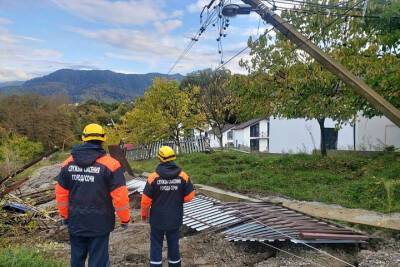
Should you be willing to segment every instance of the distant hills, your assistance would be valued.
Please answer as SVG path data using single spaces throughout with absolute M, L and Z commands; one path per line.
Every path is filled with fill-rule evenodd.
M 158 77 L 170 79 L 175 79 L 180 81 L 185 77 L 179 74 L 170 75 L 157 73 L 139 74 L 126 74 L 118 73 L 107 70 L 83 70 L 61 69 L 50 74 L 23 82 L 0 83 L 0 93 L 10 94 L 31 93 L 36 93 L 42 95 L 50 95 L 59 93 L 67 95 L 73 102 L 81 102 L 90 99 L 94 99 L 107 102 L 122 101 L 130 100 L 137 96 L 141 96 L 144 92 L 152 83 L 154 78 Z
M 0 88 L 4 87 L 15 86 L 19 86 L 23 84 L 25 82 L 23 81 L 11 81 L 9 82 L 0 82 Z

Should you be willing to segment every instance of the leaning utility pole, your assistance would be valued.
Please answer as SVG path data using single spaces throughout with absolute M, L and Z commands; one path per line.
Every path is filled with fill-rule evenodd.
M 354 89 L 357 93 L 366 98 L 368 102 L 372 104 L 375 108 L 381 112 L 395 124 L 400 128 L 400 111 L 371 88 L 363 81 L 354 75 L 341 64 L 330 57 L 295 29 L 291 25 L 269 9 L 261 0 L 241 0 L 246 4 L 250 5 L 254 11 L 255 11 L 267 22 L 271 24 L 280 32 L 310 55 L 323 66 L 327 68 L 332 73 L 339 77 L 345 84 Z

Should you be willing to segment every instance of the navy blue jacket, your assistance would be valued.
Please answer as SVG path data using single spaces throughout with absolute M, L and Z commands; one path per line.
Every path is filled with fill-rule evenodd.
M 71 234 L 79 236 L 100 236 L 109 233 L 114 229 L 115 223 L 115 214 L 116 210 L 122 221 L 129 222 L 130 217 L 129 210 L 129 200 L 122 168 L 119 162 L 106 154 L 101 145 L 92 143 L 84 143 L 73 148 L 70 158 L 65 161 L 57 179 L 56 194 L 57 203 L 61 216 L 68 220 L 68 227 Z
M 159 164 L 155 172 L 149 176 L 142 196 L 142 217 L 148 217 L 148 209 L 151 205 L 150 214 L 150 226 L 163 230 L 173 230 L 178 228 L 182 225 L 183 215 L 183 204 L 193 199 L 195 193 L 193 186 L 188 175 L 184 172 L 173 162 L 169 162 Z

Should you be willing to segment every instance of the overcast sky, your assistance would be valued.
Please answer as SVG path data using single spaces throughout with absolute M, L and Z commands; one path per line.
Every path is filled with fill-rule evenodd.
M 14 0 L 0 0 L 0 81 L 25 80 L 51 72 L 61 68 L 88 69 L 106 69 L 126 73 L 140 73 L 157 72 L 166 73 L 194 34 L 200 27 L 199 15 L 202 8 L 210 0 Z M 218 66 L 220 60 L 216 40 L 218 36 L 216 28 L 210 28 L 182 62 L 173 71 L 183 74 L 199 69 Z M 233 19 L 227 32 L 228 36 L 224 40 L 224 52 L 227 59 L 246 45 L 249 35 L 256 35 L 263 32 L 266 27 L 262 22 L 258 31 L 259 19 L 256 13 L 249 16 L 243 16 Z M 238 65 L 239 58 L 230 63 L 227 67 L 236 72 L 243 72 Z

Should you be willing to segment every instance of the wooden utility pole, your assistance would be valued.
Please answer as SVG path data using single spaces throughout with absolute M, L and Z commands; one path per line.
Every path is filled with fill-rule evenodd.
M 333 59 L 325 53 L 318 47 L 295 29 L 291 25 L 269 9 L 261 0 L 241 0 L 246 4 L 250 5 L 264 20 L 274 26 L 274 28 L 280 32 L 293 42 L 298 45 L 298 47 L 305 51 L 323 66 L 329 70 L 332 73 L 340 78 L 343 82 L 362 96 L 378 110 L 384 114 L 388 118 L 396 125 L 400 128 L 400 111 L 394 106 L 371 88 L 363 81 L 348 70 L 338 62 Z

